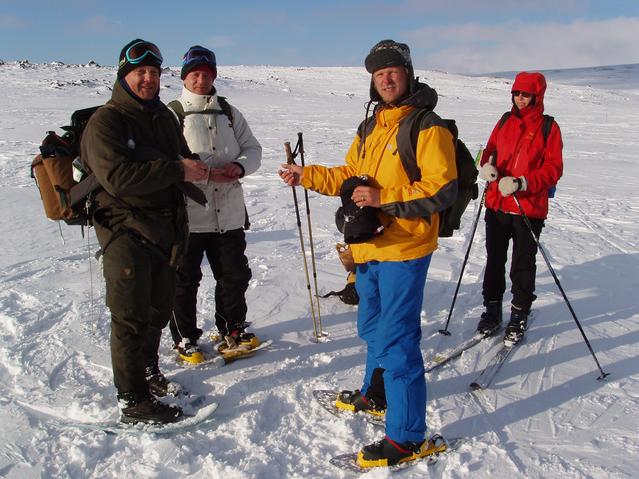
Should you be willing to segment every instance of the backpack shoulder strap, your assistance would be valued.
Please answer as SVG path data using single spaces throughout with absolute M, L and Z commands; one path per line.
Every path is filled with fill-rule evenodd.
M 543 115 L 542 134 L 544 139 L 544 143 L 546 143 L 551 131 L 554 121 L 554 117 L 549 115 Z
M 167 106 L 169 108 L 175 113 L 178 118 L 180 126 L 183 130 L 184 126 L 185 112 L 182 103 L 177 99 L 168 103 Z
M 553 125 L 554 121 L 554 117 L 549 115 L 543 114 L 542 134 L 544 139 L 544 143 L 546 143 Z M 512 112 L 508 111 L 503 114 L 498 123 L 499 130 L 510 116 Z
M 417 181 L 421 179 L 421 172 L 419 169 L 416 158 L 416 150 L 418 137 L 421 130 L 434 126 L 441 126 L 450 130 L 456 141 L 456 133 L 457 129 L 452 120 L 452 126 L 448 124 L 448 120 L 442 120 L 433 110 L 416 109 L 401 120 L 397 136 L 397 147 L 401 162 L 408 177 L 411 182 Z
M 233 115 L 232 111 L 231 106 L 226 97 L 220 96 L 218 94 L 218 102 L 220 106 L 221 110 L 224 115 L 228 117 L 230 124 L 231 127 L 233 127 Z
M 375 127 L 376 122 L 375 117 L 374 115 L 367 118 L 361 122 L 357 129 L 357 133 L 360 138 L 360 142 L 358 148 L 358 154 L 359 156 L 366 140 L 367 136 L 371 134 Z
M 510 111 L 508 111 L 503 114 L 498 123 L 498 126 L 500 130 L 501 128 L 506 121 L 507 121 L 510 116 L 512 112 Z
M 178 99 L 174 100 L 166 105 L 175 112 L 179 120 L 181 128 L 184 128 L 184 121 L 186 116 L 194 114 L 215 115 L 222 113 L 229 119 L 231 128 L 233 125 L 233 116 L 231 107 L 226 98 L 218 95 L 218 102 L 220 106 L 220 110 L 211 110 L 193 111 L 185 112 L 183 105 Z

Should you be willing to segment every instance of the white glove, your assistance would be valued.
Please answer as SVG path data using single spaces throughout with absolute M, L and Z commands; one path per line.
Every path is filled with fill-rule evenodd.
M 486 181 L 489 182 L 495 181 L 498 177 L 498 171 L 495 166 L 493 166 L 490 162 L 486 162 L 480 169 L 479 176 Z
M 522 177 L 517 178 L 510 176 L 501 178 L 498 185 L 499 190 L 503 196 L 507 196 L 515 193 L 519 191 L 526 191 L 527 187 L 527 183 L 525 177 L 521 176 Z

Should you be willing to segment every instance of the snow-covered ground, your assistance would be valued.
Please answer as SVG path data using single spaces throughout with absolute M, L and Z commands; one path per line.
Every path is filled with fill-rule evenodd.
M 242 110 L 264 148 L 263 168 L 243 181 L 253 228 L 247 233 L 252 279 L 248 293 L 249 315 L 255 333 L 274 342 L 268 351 L 222 368 L 185 369 L 176 364 L 167 333 L 161 346 L 161 366 L 167 376 L 220 404 L 215 420 L 194 431 L 175 436 L 113 435 L 60 426 L 66 420 L 100 420 L 118 417 L 109 359 L 109 318 L 99 264 L 91 256 L 98 248 L 92 229 L 84 239 L 77 228 L 46 221 L 29 166 L 46 131 L 68 123 L 71 111 L 107 101 L 115 69 L 87 66 L 7 64 L 0 65 L 0 232 L 0 476 L 15 478 L 55 477 L 232 478 L 339 478 L 347 475 L 329 465 L 328 458 L 379 439 L 384 432 L 358 418 L 336 419 L 312 400 L 312 389 L 360 387 L 365 348 L 356 335 L 355 309 L 332 298 L 321 301 L 321 318 L 330 339 L 318 344 L 311 341 L 312 325 L 291 191 L 281 183 L 276 171 L 284 158 L 283 141 L 295 142 L 298 130 L 304 133 L 307 163 L 339 164 L 363 116 L 370 78 L 362 68 L 219 67 L 218 90 Z M 524 341 L 501 371 L 490 390 L 472 394 L 468 388 L 495 348 L 497 340 L 480 345 L 429 376 L 428 426 L 434 431 L 467 438 L 459 452 L 431 466 L 421 464 L 397 473 L 393 477 L 490 478 L 631 478 L 639 471 L 639 300 L 639 197 L 639 81 L 631 68 L 583 69 L 572 84 L 550 82 L 546 98 L 547 113 L 555 116 L 563 131 L 565 170 L 541 240 L 604 370 L 611 373 L 607 382 L 596 381 L 599 372 L 542 258 L 538 257 L 538 295 L 535 320 Z M 437 333 L 446 320 L 477 204 L 469 206 L 462 231 L 440 243 L 429 272 L 423 308 L 423 353 L 426 359 L 472 335 L 480 313 L 484 230 L 480 222 L 447 338 Z M 496 120 L 510 107 L 509 80 L 420 71 L 419 75 L 440 93 L 439 114 L 457 120 L 463 138 L 474 153 L 485 142 Z M 319 292 L 342 288 L 345 276 L 333 246 L 340 238 L 332 222 L 338 200 L 310 193 Z M 205 330 L 213 332 L 214 281 L 207 271 L 199 296 L 199 314 Z M 175 68 L 163 76 L 161 96 L 166 102 L 178 96 L 181 84 Z M 391 477 L 389 471 L 373 470 L 366 478 Z

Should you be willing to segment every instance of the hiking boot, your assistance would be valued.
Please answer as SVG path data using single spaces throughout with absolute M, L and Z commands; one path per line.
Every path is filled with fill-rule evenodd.
M 501 325 L 502 319 L 502 305 L 501 301 L 491 301 L 486 304 L 486 310 L 481 314 L 481 318 L 476 331 L 486 337 L 494 335 Z
M 174 396 L 178 396 L 182 389 L 181 385 L 177 383 L 169 381 L 161 372 L 157 364 L 155 365 L 147 366 L 145 369 L 145 376 L 149 389 L 150 393 L 158 397 L 163 397 L 169 395 Z
M 358 453 L 357 459 L 357 463 L 361 468 L 382 467 L 386 467 L 414 460 L 425 456 L 424 452 L 428 450 L 429 441 L 397 443 L 386 436 L 381 440 L 366 446 Z
M 168 405 L 159 401 L 148 393 L 140 396 L 133 393 L 120 393 L 118 397 L 121 409 L 121 422 L 130 424 L 143 423 L 157 423 L 162 424 L 176 422 L 183 414 L 182 409 L 174 405 Z
M 218 352 L 221 353 L 228 350 L 238 349 L 249 350 L 256 348 L 261 344 L 261 340 L 254 334 L 238 329 L 239 330 L 234 330 L 224 336 L 225 342 L 218 346 Z
M 193 364 L 199 364 L 205 361 L 204 355 L 198 346 L 196 341 L 192 341 L 187 338 L 183 338 L 180 342 L 173 347 L 177 351 L 179 359 L 186 362 Z
M 385 436 L 382 440 L 364 447 L 358 454 L 357 463 L 361 468 L 382 467 L 386 467 L 419 459 L 438 454 L 445 451 L 448 447 L 447 443 L 441 435 L 435 434 L 430 439 L 419 442 L 412 442 L 398 443 Z
M 504 338 L 504 342 L 513 345 L 521 341 L 527 328 L 527 322 L 529 311 L 524 311 L 513 306 L 511 312 L 510 320 L 507 326 Z
M 352 391 L 345 390 L 338 393 L 335 403 L 336 408 L 356 413 L 361 411 L 379 417 L 384 417 L 386 413 L 386 406 L 376 405 L 372 398 L 368 398 L 358 390 Z

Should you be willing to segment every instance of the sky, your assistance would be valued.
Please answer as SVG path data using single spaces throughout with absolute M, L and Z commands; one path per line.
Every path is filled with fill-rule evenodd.
M 207 0 L 139 2 L 117 0 L 0 0 L 0 60 L 13 61 L 87 63 L 92 59 L 102 65 L 115 65 L 122 46 L 137 37 L 152 41 L 160 46 L 167 66 L 180 66 L 182 54 L 192 45 L 200 44 L 215 50 L 219 65 L 332 66 L 360 66 L 369 50 L 377 41 L 388 38 L 407 43 L 411 48 L 414 68 L 459 73 L 480 73 L 500 71 L 567 68 L 639 63 L 639 3 L 635 0 L 521 0 L 517 2 L 496 0 L 447 0 L 358 1 L 338 0 L 309 1 Z

